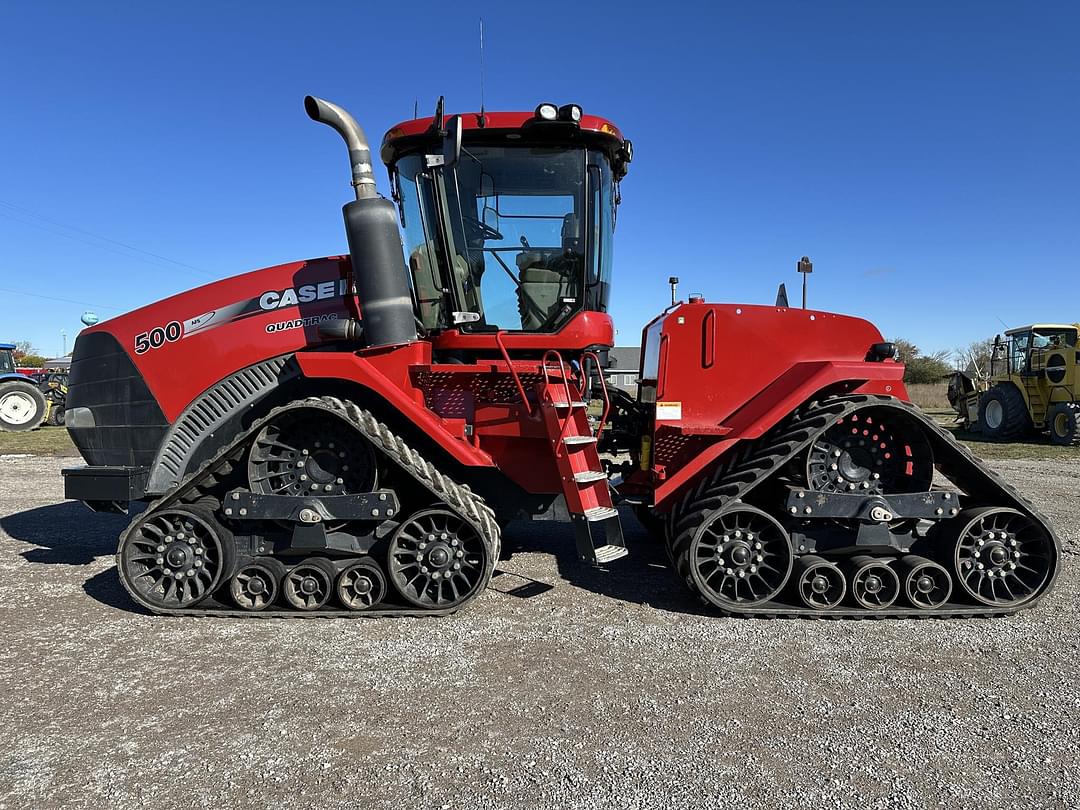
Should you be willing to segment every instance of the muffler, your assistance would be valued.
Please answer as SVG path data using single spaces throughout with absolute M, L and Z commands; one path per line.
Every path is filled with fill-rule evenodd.
M 332 127 L 341 135 L 348 148 L 355 199 L 342 207 L 352 268 L 353 281 L 360 303 L 364 342 L 373 347 L 400 345 L 417 340 L 415 314 L 397 224 L 397 213 L 393 203 L 378 195 L 371 162 L 371 153 L 365 133 L 355 119 L 339 105 L 308 95 L 304 101 L 306 113 L 314 120 Z

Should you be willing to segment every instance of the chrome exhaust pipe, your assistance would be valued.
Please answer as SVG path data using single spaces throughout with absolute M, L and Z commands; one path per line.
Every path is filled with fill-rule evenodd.
M 371 153 L 365 133 L 353 116 L 341 107 L 331 102 L 309 95 L 304 98 L 305 110 L 311 119 L 331 127 L 339 133 L 347 145 L 352 173 L 352 185 L 358 200 L 377 196 L 376 184 L 371 161 Z

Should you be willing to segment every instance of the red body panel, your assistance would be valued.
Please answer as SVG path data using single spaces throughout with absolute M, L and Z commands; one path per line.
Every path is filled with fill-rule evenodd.
M 584 311 L 577 313 L 557 334 L 506 333 L 502 338 L 509 348 L 525 351 L 568 350 L 583 350 L 593 346 L 613 346 L 615 333 L 613 321 L 607 313 Z M 433 344 L 436 349 L 448 350 L 452 349 L 491 350 L 494 346 L 491 333 L 471 333 L 458 330 L 447 330 L 434 337 Z
M 535 112 L 493 112 L 484 114 L 484 126 L 481 128 L 481 115 L 477 112 L 460 114 L 464 130 L 478 129 L 493 130 L 520 130 L 526 123 L 535 118 Z M 384 135 L 383 144 L 385 145 L 403 137 L 423 135 L 431 131 L 434 121 L 432 116 L 404 121 L 394 126 Z M 621 131 L 610 121 L 602 117 L 584 114 L 579 124 L 581 130 L 609 135 L 620 141 L 624 140 Z
M 657 403 L 649 469 L 630 483 L 630 487 L 653 492 L 654 504 L 661 507 L 696 477 L 709 464 L 740 441 L 758 437 L 807 400 L 824 390 L 878 393 L 908 399 L 902 381 L 904 366 L 891 361 L 871 362 L 866 359 L 871 346 L 884 341 L 878 329 L 863 319 L 817 311 L 752 305 L 692 303 L 680 305 L 651 322 L 643 332 L 641 400 Z
M 172 423 L 194 398 L 227 375 L 256 362 L 319 344 L 318 320 L 357 316 L 356 300 L 347 289 L 346 272 L 349 266 L 348 258 L 332 257 L 275 266 L 227 278 L 162 300 L 83 330 L 87 334 L 97 331 L 109 331 L 131 355 L 167 419 Z M 174 340 L 175 330 L 156 346 L 149 340 L 154 329 L 165 331 L 169 323 L 180 323 L 180 334 Z M 291 297 L 286 291 L 296 292 L 296 304 L 290 305 Z

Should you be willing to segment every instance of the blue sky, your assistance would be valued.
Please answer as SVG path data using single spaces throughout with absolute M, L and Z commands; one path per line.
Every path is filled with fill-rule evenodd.
M 450 110 L 474 110 L 479 102 L 477 19 L 484 17 L 487 109 L 532 109 L 538 101 L 574 102 L 616 121 L 635 144 L 635 162 L 625 183 L 616 239 L 614 310 L 621 344 L 636 344 L 640 328 L 664 303 L 668 275 L 681 276 L 683 293 L 702 291 L 710 300 L 770 303 L 781 280 L 797 293 L 796 259 L 806 253 L 814 260 L 810 305 L 868 317 L 888 335 L 909 337 L 927 349 L 948 349 L 1028 320 L 1080 321 L 1080 46 L 1080 5 L 1065 3 L 665 3 L 177 3 L 64 4 L 8 2 L 0 35 L 0 340 L 30 339 L 45 352 L 59 352 L 61 328 L 74 335 L 85 308 L 109 316 L 208 280 L 279 262 L 345 251 L 339 208 L 350 197 L 341 142 L 305 118 L 301 97 L 314 92 L 353 110 L 373 140 L 419 105 L 426 114 L 443 93 Z M 12 294 L 10 289 L 68 299 L 70 303 Z

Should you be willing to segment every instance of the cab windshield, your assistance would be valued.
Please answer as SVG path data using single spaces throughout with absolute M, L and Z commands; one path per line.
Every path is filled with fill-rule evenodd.
M 455 325 L 465 330 L 555 332 L 580 310 L 607 310 L 614 222 L 614 183 L 606 155 L 594 150 L 575 148 L 482 146 L 465 148 L 454 167 L 426 169 L 423 155 L 406 156 L 396 165 L 407 252 L 420 319 L 429 330 Z
M 1077 344 L 1077 330 L 1073 328 L 1039 327 L 1033 330 L 1013 333 L 991 360 L 991 373 L 1018 373 L 1029 372 L 1044 365 L 1050 351 L 1068 348 L 1074 348 Z
M 13 360 L 13 356 L 11 351 L 5 349 L 0 351 L 0 374 L 11 373 L 15 373 L 16 369 Z

